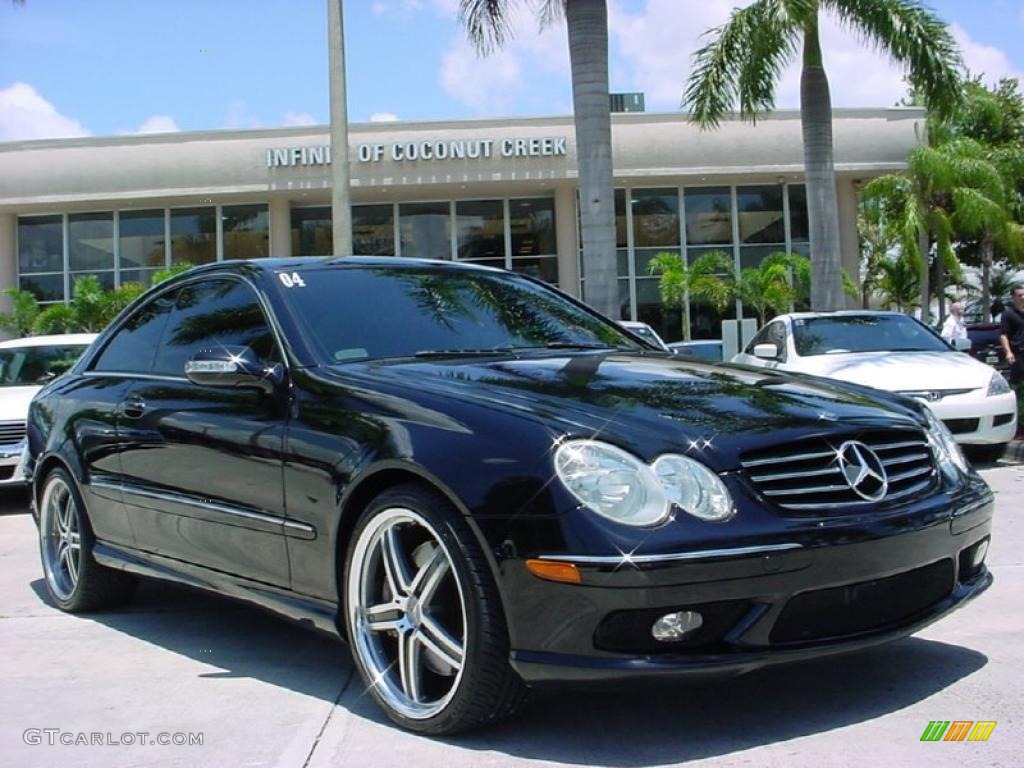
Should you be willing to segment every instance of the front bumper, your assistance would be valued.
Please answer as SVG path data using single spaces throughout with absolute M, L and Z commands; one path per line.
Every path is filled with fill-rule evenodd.
M 960 395 L 949 396 L 938 402 L 928 404 L 936 415 L 948 425 L 958 443 L 970 445 L 990 445 L 1007 443 L 1013 439 L 1017 430 L 1017 400 L 1013 392 L 987 397 L 982 389 Z
M 513 646 L 511 663 L 529 686 L 611 684 L 739 674 L 771 664 L 799 661 L 860 649 L 909 635 L 953 611 L 988 588 L 993 579 L 983 563 L 975 567 L 970 560 L 975 547 L 990 536 L 993 501 L 988 489 L 957 500 L 952 514 L 897 518 L 886 531 L 861 523 L 826 534 L 797 536 L 757 553 L 741 547 L 734 556 L 720 550 L 705 557 L 616 558 L 615 562 L 578 561 L 583 584 L 573 585 L 539 581 L 523 568 L 505 567 L 505 584 L 516 590 L 517 599 L 506 601 Z M 709 613 L 712 632 L 693 645 L 659 644 L 650 637 L 650 618 L 670 611 L 709 608 L 721 614 Z M 608 625 L 623 617 L 646 617 L 616 639 L 618 650 L 610 650 Z M 617 625 L 630 627 L 630 619 Z
M 27 441 L 23 439 L 19 442 L 0 446 L 0 487 L 11 486 L 23 486 L 27 481 L 24 472 L 25 463 L 27 456 Z

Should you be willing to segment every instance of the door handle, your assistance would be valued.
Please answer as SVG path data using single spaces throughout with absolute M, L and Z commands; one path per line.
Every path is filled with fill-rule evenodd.
M 128 418 L 140 418 L 144 413 L 146 405 L 143 399 L 139 397 L 135 396 L 122 401 L 121 408 L 121 414 Z

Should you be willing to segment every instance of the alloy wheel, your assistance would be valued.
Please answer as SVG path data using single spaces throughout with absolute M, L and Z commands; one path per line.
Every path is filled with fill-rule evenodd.
M 408 719 L 427 719 L 442 711 L 457 692 L 467 657 L 467 626 L 464 590 L 440 534 L 428 520 L 408 508 L 387 508 L 377 513 L 361 531 L 349 562 L 347 612 L 353 646 L 370 684 L 387 705 Z
M 53 593 L 61 600 L 67 600 L 75 590 L 79 577 L 81 561 L 81 532 L 78 506 L 68 484 L 61 477 L 53 477 L 45 488 L 41 505 L 42 554 L 46 579 Z

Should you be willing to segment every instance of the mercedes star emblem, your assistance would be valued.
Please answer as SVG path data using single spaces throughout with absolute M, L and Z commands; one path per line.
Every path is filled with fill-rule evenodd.
M 861 497 L 869 501 L 879 501 L 886 496 L 888 488 L 888 479 L 884 466 L 876 453 L 864 443 L 857 441 L 847 441 L 840 446 L 838 453 L 838 461 L 840 470 L 851 489 Z

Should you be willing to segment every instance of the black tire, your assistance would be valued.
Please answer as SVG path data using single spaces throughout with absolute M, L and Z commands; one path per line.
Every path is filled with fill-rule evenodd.
M 74 613 L 108 608 L 123 604 L 131 598 L 136 585 L 136 578 L 125 572 L 105 567 L 96 562 L 92 555 L 95 540 L 81 495 L 73 478 L 65 468 L 55 468 L 45 477 L 40 490 L 39 517 L 40 550 L 47 592 L 51 600 L 63 611 Z M 74 576 L 71 572 L 71 563 L 75 563 Z M 67 536 L 62 536 L 62 531 L 71 531 Z M 58 520 L 67 522 L 58 526 Z
M 996 462 L 1005 454 L 1008 444 L 995 444 L 993 445 L 982 445 L 964 446 L 965 450 L 965 454 L 972 462 L 985 463 L 992 463 Z
M 465 731 L 509 717 L 525 699 L 526 688 L 510 665 L 508 631 L 496 585 L 489 566 L 466 520 L 443 495 L 426 485 L 408 484 L 383 491 L 363 511 L 348 543 L 341 572 L 344 620 L 354 659 L 366 689 L 394 722 L 410 731 L 437 736 Z M 394 610 L 395 622 L 381 618 L 382 623 L 405 623 L 403 628 L 388 630 L 369 629 L 369 615 L 359 608 L 367 584 L 380 584 L 380 592 L 373 604 L 397 599 L 388 586 L 390 579 L 371 579 L 370 573 L 391 573 L 385 564 L 384 541 L 392 529 L 405 541 L 394 550 L 411 549 L 405 560 L 416 568 L 415 576 L 425 573 L 433 561 L 446 554 L 449 565 L 442 564 L 444 575 L 434 583 L 442 583 L 425 597 L 416 596 L 417 578 L 408 579 L 413 607 Z M 447 625 L 459 628 L 446 637 L 461 641 L 461 667 L 444 669 L 447 679 L 430 666 L 437 658 L 425 644 L 414 658 L 422 672 L 424 692 L 431 681 L 444 693 L 425 705 L 426 709 L 441 706 L 437 712 L 417 712 L 410 716 L 408 710 L 418 704 L 417 697 L 408 698 L 405 678 L 400 678 L 398 659 L 387 666 L 387 644 L 394 642 L 396 657 L 402 653 L 404 637 L 430 637 L 426 623 L 447 615 Z M 405 512 L 416 516 L 426 527 L 415 521 L 400 521 Z M 461 620 L 450 604 L 462 602 Z M 377 550 L 371 542 L 374 536 L 378 536 Z M 417 583 L 430 583 L 431 579 L 424 578 Z

